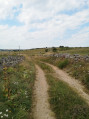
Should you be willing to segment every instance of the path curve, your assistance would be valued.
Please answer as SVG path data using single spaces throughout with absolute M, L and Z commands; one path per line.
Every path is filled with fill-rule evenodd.
M 56 74 L 59 79 L 65 82 L 79 94 L 87 103 L 89 106 L 89 96 L 85 91 L 84 93 L 84 89 L 85 87 L 77 80 L 76 80 L 68 75 L 66 72 L 60 69 L 55 66 L 48 63 L 45 63 L 50 66 L 51 66 L 53 70 L 54 70 Z
M 46 81 L 45 75 L 42 69 L 37 65 L 36 66 L 37 74 L 35 83 L 34 96 L 35 100 L 34 101 L 33 114 L 33 118 L 36 119 L 55 119 L 54 113 L 51 111 L 49 102 L 48 101 L 49 98 L 48 93 L 48 85 Z

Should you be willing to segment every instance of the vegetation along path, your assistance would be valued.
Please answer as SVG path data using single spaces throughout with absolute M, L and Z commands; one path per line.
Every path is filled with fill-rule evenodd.
M 33 109 L 33 115 L 34 117 L 32 118 L 37 119 L 55 119 L 54 113 L 51 111 L 49 102 L 48 101 L 49 98 L 48 93 L 48 85 L 46 81 L 45 75 L 41 68 L 37 65 L 36 64 L 37 75 L 35 84 L 34 95 L 35 100 L 34 103 L 35 103 Z
M 84 86 L 78 81 L 71 77 L 65 72 L 61 70 L 55 66 L 54 66 L 50 64 L 46 63 L 48 65 L 52 67 L 56 74 L 59 79 L 65 82 L 72 88 L 77 92 L 78 92 L 78 93 L 87 103 L 89 106 L 89 95 L 85 92 L 84 91 Z

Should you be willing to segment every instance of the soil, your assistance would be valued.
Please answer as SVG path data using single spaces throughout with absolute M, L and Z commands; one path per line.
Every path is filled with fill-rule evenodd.
M 36 72 L 37 76 L 36 74 L 36 79 L 34 87 L 34 100 L 33 113 L 33 117 L 34 115 L 33 119 L 55 119 L 55 116 L 50 107 L 49 101 L 47 100 L 49 100 L 48 89 L 49 88 L 47 83 L 46 80 L 45 75 L 42 69 L 37 65 L 36 64 L 36 68 L 37 74 Z

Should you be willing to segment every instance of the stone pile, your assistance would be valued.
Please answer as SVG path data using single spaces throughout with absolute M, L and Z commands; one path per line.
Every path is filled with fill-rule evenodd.
M 60 53 L 62 54 L 57 53 L 59 54 L 51 54 L 47 56 L 46 54 L 46 57 L 50 56 L 51 57 L 55 57 L 62 58 L 73 59 L 75 61 L 80 61 L 81 60 L 89 62 L 89 56 L 88 55 L 84 56 L 82 56 L 78 54 L 71 55 L 67 53 L 62 53 L 64 54 Z
M 12 67 L 24 60 L 24 57 L 22 56 L 10 56 L 6 57 L 2 57 L 0 60 L 0 69 L 3 69 L 4 66 L 8 67 L 12 66 Z

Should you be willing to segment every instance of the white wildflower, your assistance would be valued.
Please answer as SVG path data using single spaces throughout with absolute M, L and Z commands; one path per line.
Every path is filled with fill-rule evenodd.
M 8 114 L 4 114 L 5 117 L 8 117 Z
M 0 112 L 1 115 L 3 113 L 1 112 Z
M 8 114 L 5 116 L 8 117 Z
M 6 112 L 8 112 L 8 109 L 6 109 Z
M 26 91 L 25 94 L 26 95 L 27 95 Z
M 3 118 L 3 116 L 0 117 Z
M 3 115 L 6 116 L 6 114 Z

